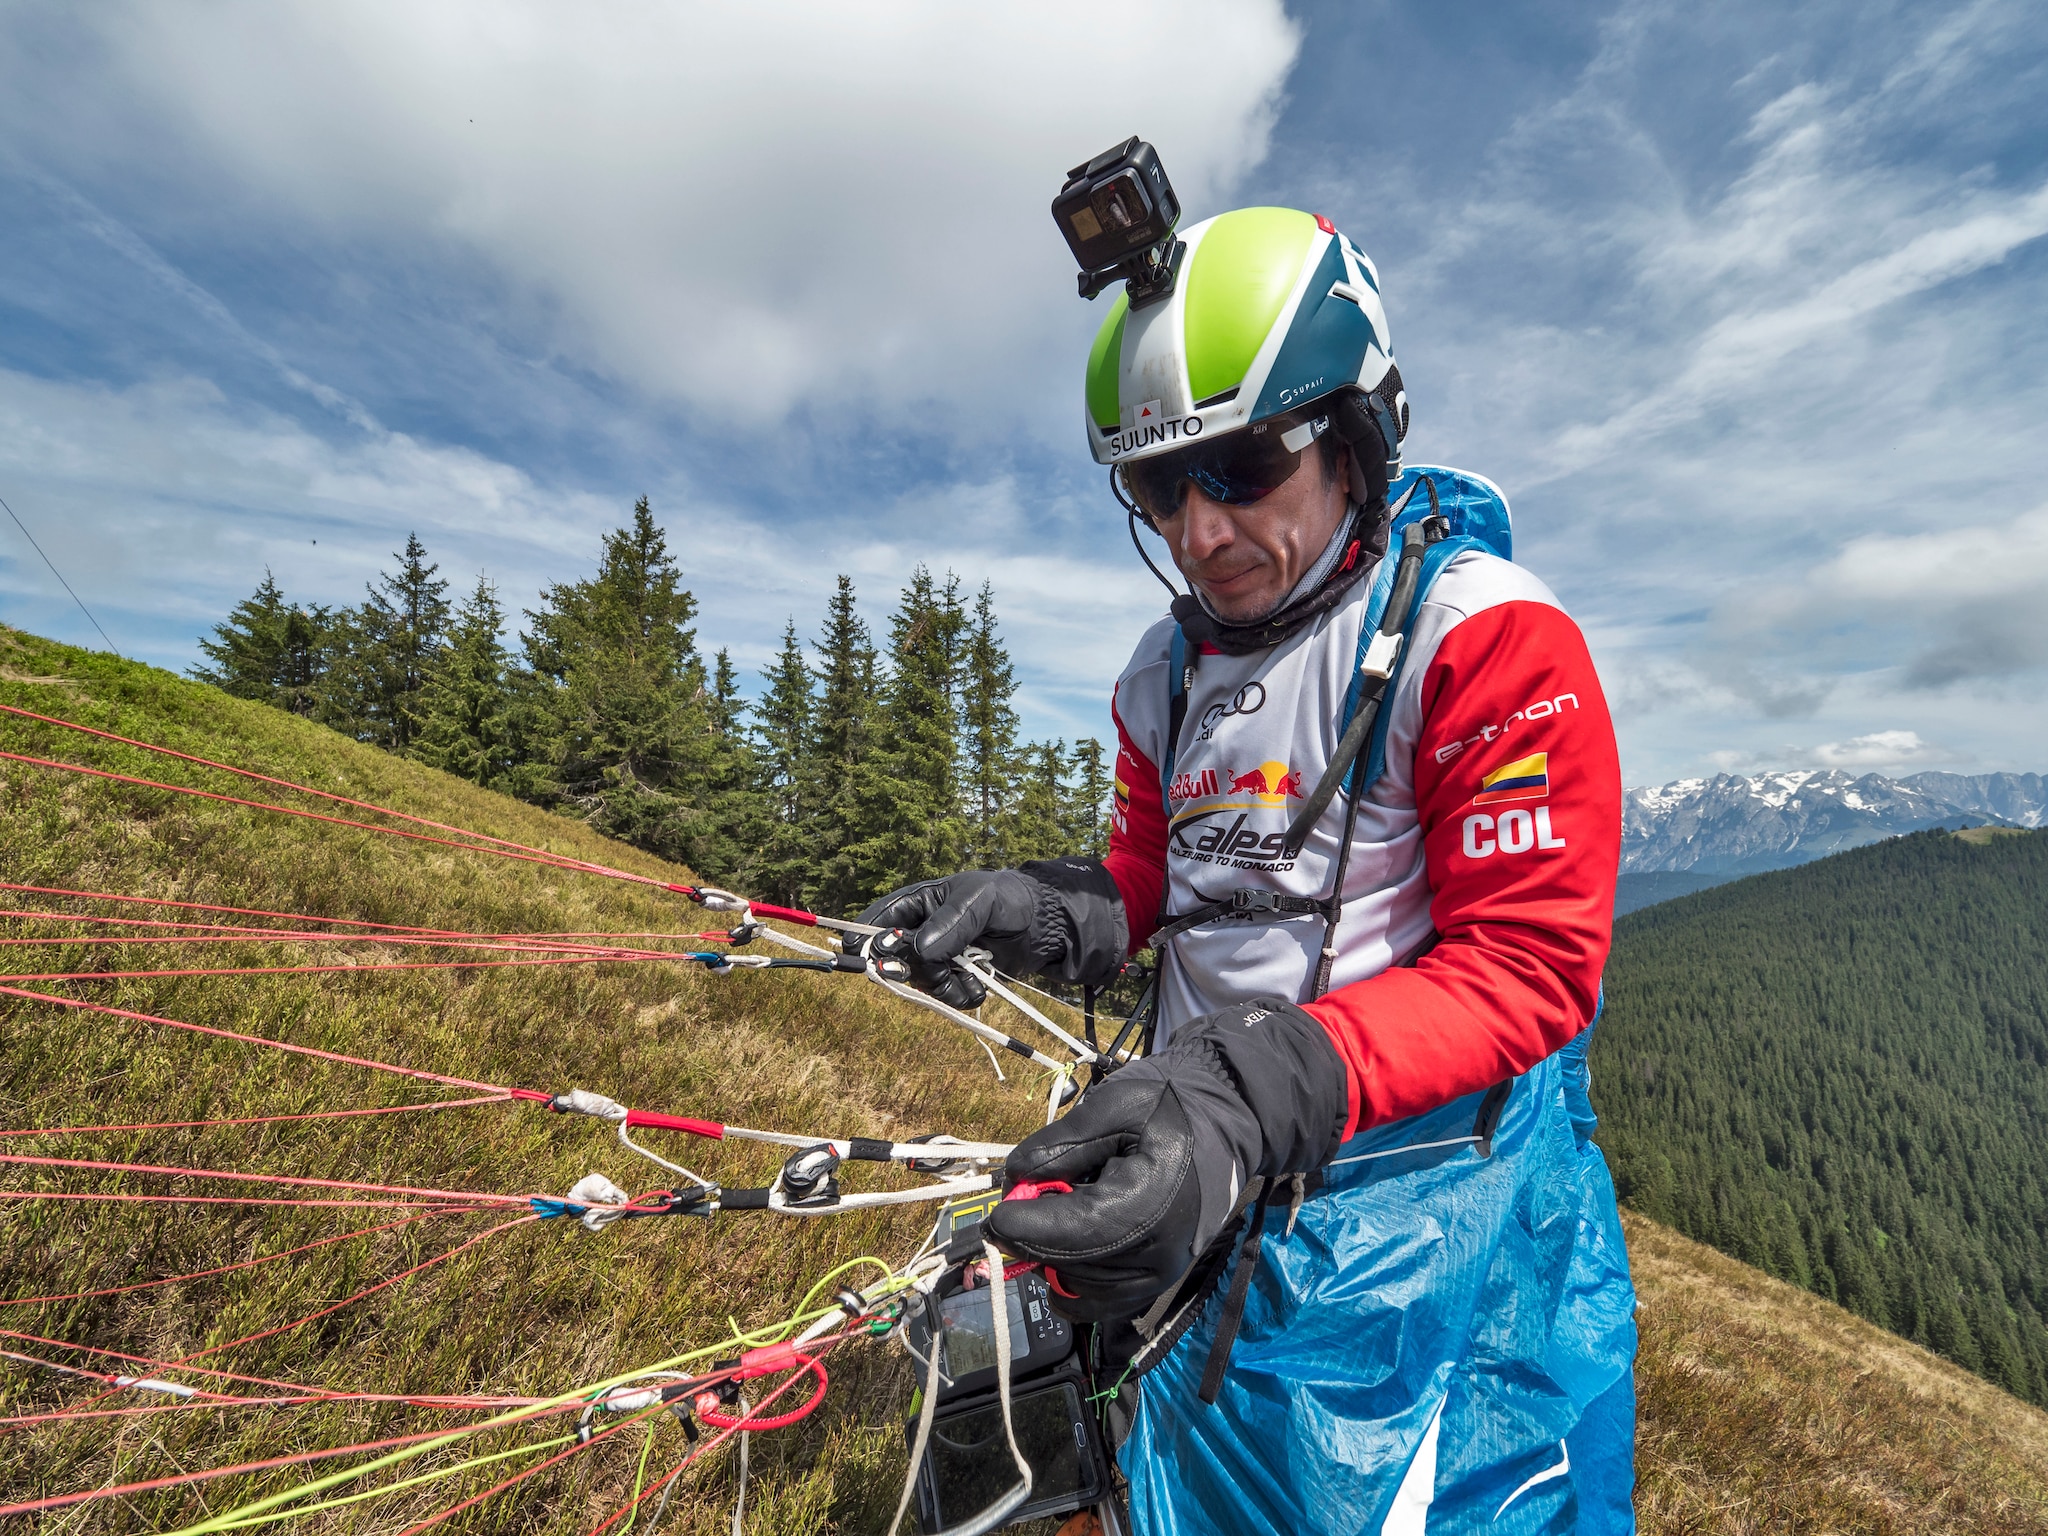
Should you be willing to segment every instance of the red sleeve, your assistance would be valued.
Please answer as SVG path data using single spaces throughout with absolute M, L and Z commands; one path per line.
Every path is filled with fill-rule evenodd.
M 1522 1073 L 1570 1040 L 1593 1018 L 1610 937 L 1621 832 L 1620 771 L 1611 721 L 1584 638 L 1566 614 L 1541 603 L 1512 602 L 1465 619 L 1447 634 L 1424 677 L 1414 783 L 1439 944 L 1413 968 L 1394 968 L 1309 1004 L 1349 1067 L 1351 1108 L 1346 1133 L 1414 1115 Z
M 1115 765 L 1109 854 L 1103 861 L 1122 895 L 1130 937 L 1129 953 L 1134 954 L 1145 947 L 1156 925 L 1165 890 L 1168 823 L 1161 796 L 1158 770 L 1131 741 L 1112 700 L 1112 717 L 1117 729 L 1118 751 Z

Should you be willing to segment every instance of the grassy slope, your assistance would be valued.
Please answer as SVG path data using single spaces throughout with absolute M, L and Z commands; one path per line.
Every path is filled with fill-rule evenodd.
M 639 1105 L 768 1127 L 836 1134 L 1023 1133 L 1033 1122 L 1030 1070 L 999 1086 L 978 1045 L 852 979 L 793 973 L 712 978 L 695 966 L 606 966 L 480 972 L 72 984 L 72 990 L 137 1009 L 480 1079 L 554 1091 L 583 1085 Z M 235 1352 L 235 1370 L 358 1389 L 551 1391 L 719 1338 L 729 1314 L 754 1324 L 782 1315 L 830 1265 L 860 1253 L 907 1256 L 928 1213 L 799 1221 L 754 1216 L 630 1223 L 593 1238 L 560 1221 L 528 1226 L 307 1330 Z M 661 891 L 1 763 L 0 870 L 12 881 L 480 931 L 695 931 L 700 909 Z M 0 699 L 495 834 L 673 880 L 686 874 L 561 820 L 167 675 L 0 631 Z M 411 1102 L 438 1095 L 406 1081 L 50 1007 L 0 1003 L 0 1121 L 17 1126 L 192 1119 Z M 636 1190 L 673 1179 L 622 1150 L 598 1122 L 506 1104 L 401 1118 L 67 1139 L 37 1152 L 514 1192 L 563 1189 L 591 1170 Z M 292 1263 L 130 1297 L 8 1310 L 1 1325 L 165 1359 L 287 1319 L 431 1255 L 481 1222 L 463 1217 L 325 1249 Z M 0 1297 L 111 1286 L 290 1248 L 343 1229 L 335 1212 L 226 1215 L 164 1207 L 49 1203 L 0 1209 Z M 420 1427 L 420 1412 L 180 1415 L 11 1440 L 0 1453 L 5 1502 Z M 835 1390 L 814 1429 L 761 1441 L 750 1531 L 815 1531 L 832 1511 L 856 1528 L 875 1525 L 900 1476 L 900 1357 L 871 1349 L 834 1360 Z M 631 1470 L 624 1444 L 486 1508 L 466 1529 L 583 1530 L 616 1505 Z M 240 793 L 224 776 L 1 716 L 7 749 Z M 156 1529 L 232 1503 L 217 1490 L 50 1521 L 49 1529 Z M 766 1181 L 774 1156 L 649 1132 L 668 1154 L 737 1185 Z M 665 1530 L 719 1529 L 727 1477 L 721 1459 Z M 71 1396 L 47 1374 L 0 1365 L 9 1412 Z M 107 949 L 13 950 L 13 972 L 112 965 Z M 105 1187 L 105 1176 L 6 1170 L 8 1187 Z M 280 946 L 250 946 L 194 964 L 280 964 Z M 388 950 L 283 945 L 301 963 Z M 117 950 L 126 969 L 164 964 L 162 948 Z M 404 1508 L 421 1515 L 453 1499 L 426 1489 Z M 849 1188 L 898 1176 L 854 1170 Z
M 848 979 L 801 974 L 709 978 L 694 968 L 606 966 L 479 973 L 75 984 L 73 990 L 140 1009 L 535 1089 L 588 1086 L 648 1107 L 832 1133 L 1021 1132 L 1033 1122 L 1033 1084 L 995 1085 L 978 1047 Z M 1645 1530 L 2048 1530 L 2048 1418 L 1879 1331 L 1645 1222 L 1630 1220 L 1644 1297 L 1642 1498 Z M 729 1314 L 754 1323 L 779 1314 L 817 1273 L 856 1252 L 905 1253 L 920 1217 L 846 1217 L 805 1224 L 737 1214 L 709 1224 L 643 1221 L 591 1238 L 560 1222 L 529 1226 L 303 1332 L 236 1352 L 234 1369 L 371 1390 L 547 1390 L 717 1338 Z M 695 930 L 699 912 L 664 893 L 6 764 L 0 768 L 0 871 L 17 881 L 477 930 Z M 0 629 L 0 699 L 453 822 L 672 879 L 680 873 L 564 822 L 179 680 Z M 410 1102 L 424 1096 L 400 1081 L 33 1005 L 0 1005 L 0 1121 L 13 1126 L 194 1118 Z M 503 1105 L 429 1117 L 91 1138 L 40 1152 L 500 1190 L 561 1189 L 593 1169 L 635 1188 L 655 1181 L 593 1122 Z M 0 1325 L 165 1358 L 292 1317 L 439 1251 L 471 1220 L 326 1248 L 302 1260 L 207 1282 L 62 1306 L 9 1309 Z M 69 1205 L 0 1209 L 0 1297 L 117 1285 L 288 1248 L 341 1229 L 335 1217 Z M 748 1531 L 876 1530 L 901 1478 L 902 1357 L 872 1351 L 834 1363 L 835 1392 L 812 1427 L 759 1440 Z M 0 1496 L 27 1497 L 407 1430 L 432 1416 L 352 1408 L 286 1415 L 181 1415 L 10 1438 L 0 1450 Z M 632 1474 L 628 1447 L 618 1443 L 471 1514 L 464 1530 L 582 1531 L 615 1507 Z M 9 719 L 0 729 L 6 748 L 215 788 L 219 777 Z M 255 1491 L 249 1484 L 49 1520 L 48 1530 L 159 1529 Z M 722 1460 L 693 1476 L 663 1530 L 727 1530 L 730 1469 Z M 667 1140 L 663 1148 L 732 1183 L 765 1178 L 772 1156 Z M 10 1413 L 71 1397 L 47 1374 L 0 1364 L 0 1395 Z M 453 1487 L 332 1528 L 390 1530 L 455 1498 Z M 6 1187 L 106 1187 L 96 1177 L 7 1170 Z M 74 946 L 7 969 L 83 969 L 111 958 Z M 367 946 L 297 946 L 304 959 L 385 958 Z M 250 947 L 209 963 L 276 964 L 279 949 Z
M 1964 1370 L 1837 1307 L 1630 1212 L 1624 1218 L 1640 1300 L 1638 1510 L 1645 1532 L 1811 1533 L 2048 1532 L 2048 1416 Z

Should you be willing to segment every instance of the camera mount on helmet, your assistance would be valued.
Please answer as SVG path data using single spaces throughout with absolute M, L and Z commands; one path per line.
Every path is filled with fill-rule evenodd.
M 1080 297 L 1090 300 L 1116 279 L 1124 277 L 1130 306 L 1134 311 L 1164 300 L 1174 291 L 1186 245 L 1173 237 L 1181 207 L 1153 147 L 1134 136 L 1072 169 L 1050 209 L 1080 268 L 1077 279 Z

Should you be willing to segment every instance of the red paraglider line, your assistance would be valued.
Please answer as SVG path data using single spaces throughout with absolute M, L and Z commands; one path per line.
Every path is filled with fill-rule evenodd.
M 302 793 L 335 803 L 451 833 L 544 862 L 637 882 L 663 884 L 649 877 L 638 875 L 485 834 L 479 833 L 278 778 L 173 749 L 12 706 L 0 705 L 1 712 L 70 730 L 231 774 L 247 779 Z M 269 809 L 284 811 L 283 807 L 268 806 Z M 399 829 L 372 829 L 395 832 Z M 207 794 L 203 790 L 186 793 Z M 175 789 L 180 786 L 156 786 Z M 312 814 L 304 812 L 287 812 L 293 814 Z M 444 839 L 427 839 L 438 842 Z
M 214 1027 L 190 1023 L 102 1004 L 0 984 L 0 996 L 9 996 L 189 1031 L 266 1047 L 336 1063 L 344 1064 L 491 1094 L 547 1102 L 549 1095 L 404 1067 Z
M 166 1122 L 0 1129 L 0 1138 L 27 1136 L 88 1134 L 268 1124 L 324 1119 L 371 1116 L 448 1109 L 506 1102 L 509 1096 L 501 1092 L 471 1098 L 446 1101 L 434 1101 L 397 1106 L 306 1112 L 292 1114 L 181 1122 Z
M 353 974 L 440 969 L 508 968 L 603 963 L 645 963 L 670 956 L 622 953 L 614 954 L 573 954 L 510 960 L 461 960 L 284 966 L 230 967 L 40 973 L 13 973 L 0 975 L 0 983 L 164 979 L 230 976 L 269 976 L 331 974 Z
M 526 1205 L 529 1197 L 483 1192 L 449 1191 L 320 1178 L 81 1159 L 42 1157 L 24 1154 L 0 1153 L 0 1164 L 146 1174 L 159 1176 L 212 1179 L 285 1185 L 293 1187 L 331 1189 L 401 1196 L 439 1203 L 458 1203 L 479 1209 L 496 1206 Z
M 337 1243 L 392 1230 L 440 1215 L 458 1213 L 445 1210 L 430 1210 L 372 1226 L 322 1238 L 297 1248 L 211 1269 L 125 1285 L 71 1293 L 15 1298 L 0 1298 L 0 1308 L 110 1296 L 213 1277 L 272 1263 Z
M 664 881 L 552 856 L 448 838 L 234 796 L 19 753 L 0 751 L 0 759 L 56 770 L 78 773 L 103 779 L 341 826 L 559 868 L 665 887 Z

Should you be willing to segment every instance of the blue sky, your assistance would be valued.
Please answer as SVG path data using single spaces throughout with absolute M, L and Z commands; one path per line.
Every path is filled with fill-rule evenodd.
M 1078 432 L 1080 363 L 1100 309 L 1081 303 L 1045 207 L 1066 166 L 1135 130 L 1156 142 L 1192 218 L 1257 201 L 1325 211 L 1376 258 L 1416 421 L 1409 457 L 1485 472 L 1514 502 L 1520 551 L 1585 625 L 1616 710 L 1629 782 L 1775 766 L 2048 770 L 2048 240 L 2048 16 L 2028 5 L 1210 3 L 1014 7 L 999 17 L 936 5 L 110 4 L 87 9 L 17 0 L 0 17 L 0 486 L 125 652 L 174 667 L 268 565 L 294 598 L 347 603 L 414 529 L 459 588 L 487 570 L 512 608 L 591 565 L 599 536 L 648 493 L 704 607 L 700 636 L 753 672 L 791 614 L 811 633 L 836 572 L 849 571 L 877 622 L 915 560 L 995 585 L 1034 734 L 1106 734 L 1108 686 L 1162 595 L 1137 563 Z M 9 525 L 0 525 L 0 603 L 11 623 L 82 642 L 97 638 Z

